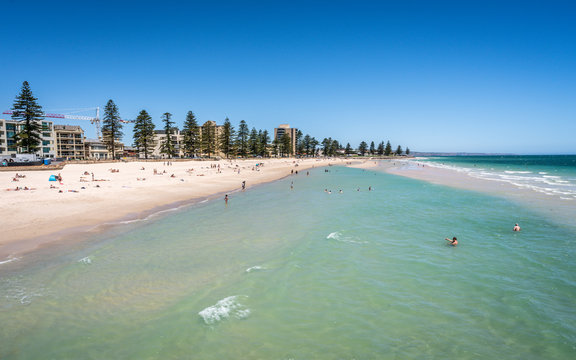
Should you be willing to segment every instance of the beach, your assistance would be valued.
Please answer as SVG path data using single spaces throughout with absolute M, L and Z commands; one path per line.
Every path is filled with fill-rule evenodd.
M 11 171 L 0 172 L 0 216 L 4 231 L 0 241 L 0 261 L 5 261 L 18 255 L 61 240 L 71 238 L 88 231 L 96 231 L 105 224 L 142 218 L 163 207 L 212 197 L 241 190 L 244 181 L 247 190 L 256 185 L 272 181 L 316 167 L 343 163 L 339 159 L 254 159 L 250 160 L 190 161 L 172 161 L 132 162 L 110 162 L 83 164 L 69 164 L 59 171 L 18 171 L 17 166 Z M 48 181 L 51 175 L 62 177 L 62 181 Z M 17 173 L 22 176 L 13 181 Z
M 489 358 L 566 359 L 574 352 L 576 333 L 573 304 L 576 299 L 574 249 L 575 226 L 563 226 L 532 209 L 501 196 L 394 175 L 394 161 L 365 161 L 303 170 L 305 165 L 279 164 L 281 178 L 254 186 L 249 181 L 245 192 L 240 191 L 241 178 L 231 177 L 234 192 L 220 193 L 179 206 L 173 205 L 137 221 L 113 221 L 119 225 L 97 228 L 85 242 L 75 236 L 31 252 L 0 265 L 0 322 L 0 357 L 4 359 L 56 358 L 61 359 L 145 358 L 260 359 L 395 359 L 438 358 L 483 359 Z M 148 165 L 127 164 L 114 174 L 148 172 Z M 444 238 L 458 236 L 459 246 L 448 246 Z M 204 170 L 207 175 L 215 164 L 203 163 Z M 515 222 L 520 222 L 521 232 L 511 231 Z M 450 170 L 441 170 L 452 179 Z

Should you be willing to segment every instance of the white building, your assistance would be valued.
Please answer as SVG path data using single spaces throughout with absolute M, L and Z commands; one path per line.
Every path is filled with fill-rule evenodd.
M 15 143 L 14 136 L 17 132 L 21 130 L 24 125 L 22 121 L 0 119 L 0 155 L 11 155 L 21 153 L 21 149 L 18 148 Z M 53 122 L 44 119 L 41 123 L 42 127 L 41 138 L 41 143 L 37 152 L 36 155 L 41 158 L 52 158 L 56 157 L 55 144 L 55 136 Z

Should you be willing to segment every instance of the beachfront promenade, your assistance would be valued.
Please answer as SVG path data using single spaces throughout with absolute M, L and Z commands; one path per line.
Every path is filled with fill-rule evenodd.
M 0 187 L 1 191 L 0 216 L 3 232 L 0 242 L 0 261 L 16 254 L 30 251 L 42 246 L 91 230 L 97 230 L 100 225 L 117 221 L 141 218 L 161 207 L 183 202 L 188 202 L 240 190 L 244 180 L 248 189 L 255 185 L 276 180 L 290 175 L 294 172 L 316 167 L 344 163 L 341 159 L 254 159 L 248 160 L 191 161 L 162 162 L 121 162 L 82 164 L 70 164 L 59 170 L 33 171 L 20 171 L 16 168 L 11 171 L 0 172 Z M 51 175 L 61 176 L 62 181 L 49 181 Z

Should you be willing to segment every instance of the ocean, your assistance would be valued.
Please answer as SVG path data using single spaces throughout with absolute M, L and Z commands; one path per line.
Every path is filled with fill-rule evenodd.
M 333 166 L 300 174 L 232 194 L 226 207 L 222 197 L 185 206 L 142 221 L 118 225 L 90 239 L 0 265 L 0 359 L 444 359 L 570 359 L 576 355 L 576 225 L 562 222 L 506 197 L 445 186 L 385 173 L 379 168 L 366 170 Z M 571 181 L 570 169 L 539 164 L 505 171 L 531 171 L 534 177 L 542 172 Z M 466 164 L 428 159 L 427 163 L 469 169 Z M 459 246 L 449 247 L 444 238 L 458 236 Z M 562 201 L 571 194 L 556 194 L 553 201 Z M 516 221 L 522 226 L 522 232 L 511 232 Z

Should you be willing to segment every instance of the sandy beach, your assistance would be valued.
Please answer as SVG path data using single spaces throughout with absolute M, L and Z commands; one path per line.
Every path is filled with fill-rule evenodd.
M 305 169 L 333 164 L 342 164 L 344 160 L 326 159 L 255 159 L 251 160 L 191 161 L 175 161 L 169 165 L 165 162 L 126 162 L 66 165 L 61 171 L 10 171 L 0 172 L 0 216 L 4 230 L 0 243 L 0 261 L 6 261 L 20 254 L 97 228 L 102 224 L 145 217 L 149 213 L 166 205 L 186 202 L 241 190 L 244 180 L 247 192 L 252 186 L 290 176 L 300 176 Z M 61 176 L 63 181 L 49 181 L 50 175 Z M 16 173 L 21 176 L 14 181 Z M 233 201 L 232 193 L 229 201 Z

